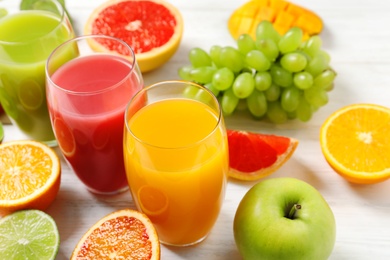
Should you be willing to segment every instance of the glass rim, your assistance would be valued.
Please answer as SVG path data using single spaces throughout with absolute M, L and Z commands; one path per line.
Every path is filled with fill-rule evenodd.
M 50 86 L 54 86 L 57 89 L 69 94 L 82 96 L 95 95 L 100 94 L 111 91 L 119 86 L 129 78 L 133 73 L 136 68 L 136 59 L 135 54 L 131 46 L 121 39 L 111 36 L 97 34 L 95 35 L 86 35 L 75 37 L 66 41 L 55 48 L 49 56 L 46 62 L 45 71 L 46 80 L 50 83 Z M 112 55 L 123 58 L 127 62 L 131 65 L 127 74 L 119 81 L 111 85 L 99 90 L 89 91 L 81 91 L 69 90 L 62 87 L 57 84 L 52 80 L 52 76 L 54 73 L 50 75 L 48 71 L 49 64 L 51 59 L 53 55 L 63 47 L 73 42 L 77 42 L 87 40 L 91 38 L 103 38 L 116 41 L 123 45 L 129 50 L 132 61 L 126 58 L 126 56 L 119 53 L 113 52 L 98 52 L 99 54 L 108 55 Z M 96 54 L 92 54 L 87 56 L 92 56 Z
M 52 1 L 56 6 L 56 7 L 60 13 L 60 19 L 58 24 L 49 32 L 48 33 L 37 38 L 32 39 L 27 41 L 9 41 L 1 40 L 0 38 L 0 45 L 6 45 L 10 46 L 15 45 L 28 45 L 34 42 L 40 41 L 42 39 L 53 33 L 59 28 L 61 27 L 63 22 L 66 17 L 67 19 L 67 15 L 64 8 L 61 3 L 57 0 L 49 0 Z M 55 13 L 53 12 L 48 10 L 36 9 L 34 10 L 18 10 L 18 12 L 10 14 L 6 16 L 2 17 L 2 19 L 7 19 L 7 17 L 11 17 L 19 14 L 23 12 L 32 11 L 47 11 L 51 13 Z
M 168 80 L 166 81 L 162 81 L 155 83 L 143 88 L 136 93 L 130 100 L 126 106 L 124 115 L 125 123 L 125 130 L 138 142 L 150 147 L 153 147 L 157 149 L 166 150 L 182 150 L 191 148 L 196 146 L 203 142 L 215 133 L 221 124 L 222 124 L 223 118 L 221 106 L 216 97 L 210 90 L 203 86 L 193 82 L 182 80 Z M 188 145 L 184 146 L 170 147 L 164 146 L 160 146 L 152 144 L 143 140 L 133 133 L 133 132 L 130 128 L 129 123 L 127 119 L 129 109 L 134 100 L 141 95 L 151 89 L 153 89 L 166 84 L 178 84 L 189 85 L 197 87 L 207 92 L 212 99 L 215 104 L 217 109 L 216 114 L 218 118 L 214 127 L 208 134 L 201 139 Z M 187 98 L 183 97 L 183 99 L 196 100 L 196 99 Z M 163 100 L 174 99 L 172 98 L 168 98 Z

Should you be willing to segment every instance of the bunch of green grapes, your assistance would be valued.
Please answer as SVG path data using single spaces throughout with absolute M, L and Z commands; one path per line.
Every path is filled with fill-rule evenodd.
M 204 86 L 211 90 L 219 100 L 224 115 L 231 115 L 235 110 L 246 109 L 256 118 L 266 118 L 276 123 L 282 123 L 288 120 L 297 118 L 305 122 L 309 120 L 317 109 L 328 103 L 328 92 L 332 89 L 336 73 L 329 65 L 330 57 L 322 48 L 322 42 L 320 36 L 311 36 L 307 41 L 303 41 L 303 31 L 299 28 L 293 27 L 282 36 L 275 30 L 272 23 L 267 21 L 262 21 L 258 26 L 256 32 L 256 40 L 247 34 L 242 34 L 237 40 L 237 47 L 230 47 L 212 46 L 208 52 L 200 48 L 193 48 L 189 54 L 190 65 L 181 67 L 178 74 L 182 79 L 195 82 Z

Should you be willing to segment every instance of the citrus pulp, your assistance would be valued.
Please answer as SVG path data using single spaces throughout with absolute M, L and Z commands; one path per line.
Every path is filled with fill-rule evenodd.
M 328 117 L 321 127 L 320 136 L 320 142 L 322 151 L 325 158 L 331 167 L 339 174 L 347 180 L 354 183 L 363 184 L 377 183 L 390 178 L 390 162 L 387 157 L 390 153 L 390 138 L 388 134 L 390 130 L 390 109 L 386 107 L 374 104 L 352 104 L 344 107 L 338 110 Z
M 178 48 L 180 43 L 183 31 L 183 20 L 181 14 L 177 8 L 167 2 L 159 0 L 114 0 L 106 2 L 94 10 L 87 21 L 84 30 L 84 34 L 102 34 L 112 36 L 123 40 L 131 46 L 135 54 L 141 72 L 147 72 L 161 66 L 171 58 Z M 117 46 L 109 46 L 103 42 L 95 43 L 91 44 L 92 48 L 100 50 L 107 50 L 121 53 L 121 50 L 116 49 Z
M 55 222 L 52 217 L 40 210 L 22 210 L 13 213 L 5 217 L 0 219 L 0 253 L 1 259 L 17 259 L 40 260 L 54 260 L 58 252 L 60 241 L 58 229 Z
M 283 136 L 271 135 L 242 131 L 228 130 L 229 158 L 230 169 L 229 172 L 229 176 L 241 180 L 246 180 L 250 181 L 259 179 L 267 176 L 273 173 L 283 165 L 291 156 L 294 152 L 298 144 L 298 140 Z
M 76 246 L 70 260 L 83 259 L 152 259 L 156 260 L 160 259 L 160 243 L 155 229 L 152 223 L 146 215 L 135 210 L 129 209 L 122 209 L 114 212 L 104 217 L 91 227 L 80 240 Z
M 42 143 L 34 141 L 17 141 L 7 142 L 0 145 L 0 188 L 0 216 L 5 215 L 14 211 L 22 209 L 35 209 L 44 210 L 53 202 L 57 195 L 60 185 L 60 178 L 61 170 L 60 161 L 54 150 Z

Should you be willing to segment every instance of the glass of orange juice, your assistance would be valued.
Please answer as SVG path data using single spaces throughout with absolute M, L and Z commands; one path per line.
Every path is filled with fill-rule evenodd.
M 125 165 L 127 177 L 132 196 L 138 209 L 148 215 L 156 228 L 161 242 L 168 245 L 179 246 L 193 245 L 200 242 L 206 238 L 217 220 L 224 199 L 227 180 L 228 162 L 228 149 L 226 129 L 219 104 L 215 96 L 207 89 L 194 83 L 179 81 L 164 81 L 145 88 L 139 91 L 128 104 L 125 114 L 124 149 Z

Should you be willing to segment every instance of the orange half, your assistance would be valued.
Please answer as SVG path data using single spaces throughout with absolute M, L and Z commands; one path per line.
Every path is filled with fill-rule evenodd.
M 60 184 L 60 178 L 61 170 L 60 161 L 54 150 L 44 144 L 39 142 L 38 141 L 17 141 L 7 142 L 0 145 L 0 216 L 8 214 L 17 210 L 26 209 L 34 209 L 45 210 L 55 199 L 59 190 Z
M 354 183 L 363 184 L 377 183 L 385 180 L 390 177 L 390 138 L 389 134 L 390 130 L 390 109 L 383 106 L 372 104 L 354 104 L 342 108 L 335 112 L 323 123 L 320 133 L 320 142 L 323 154 L 330 166 L 339 174 L 347 180 Z

